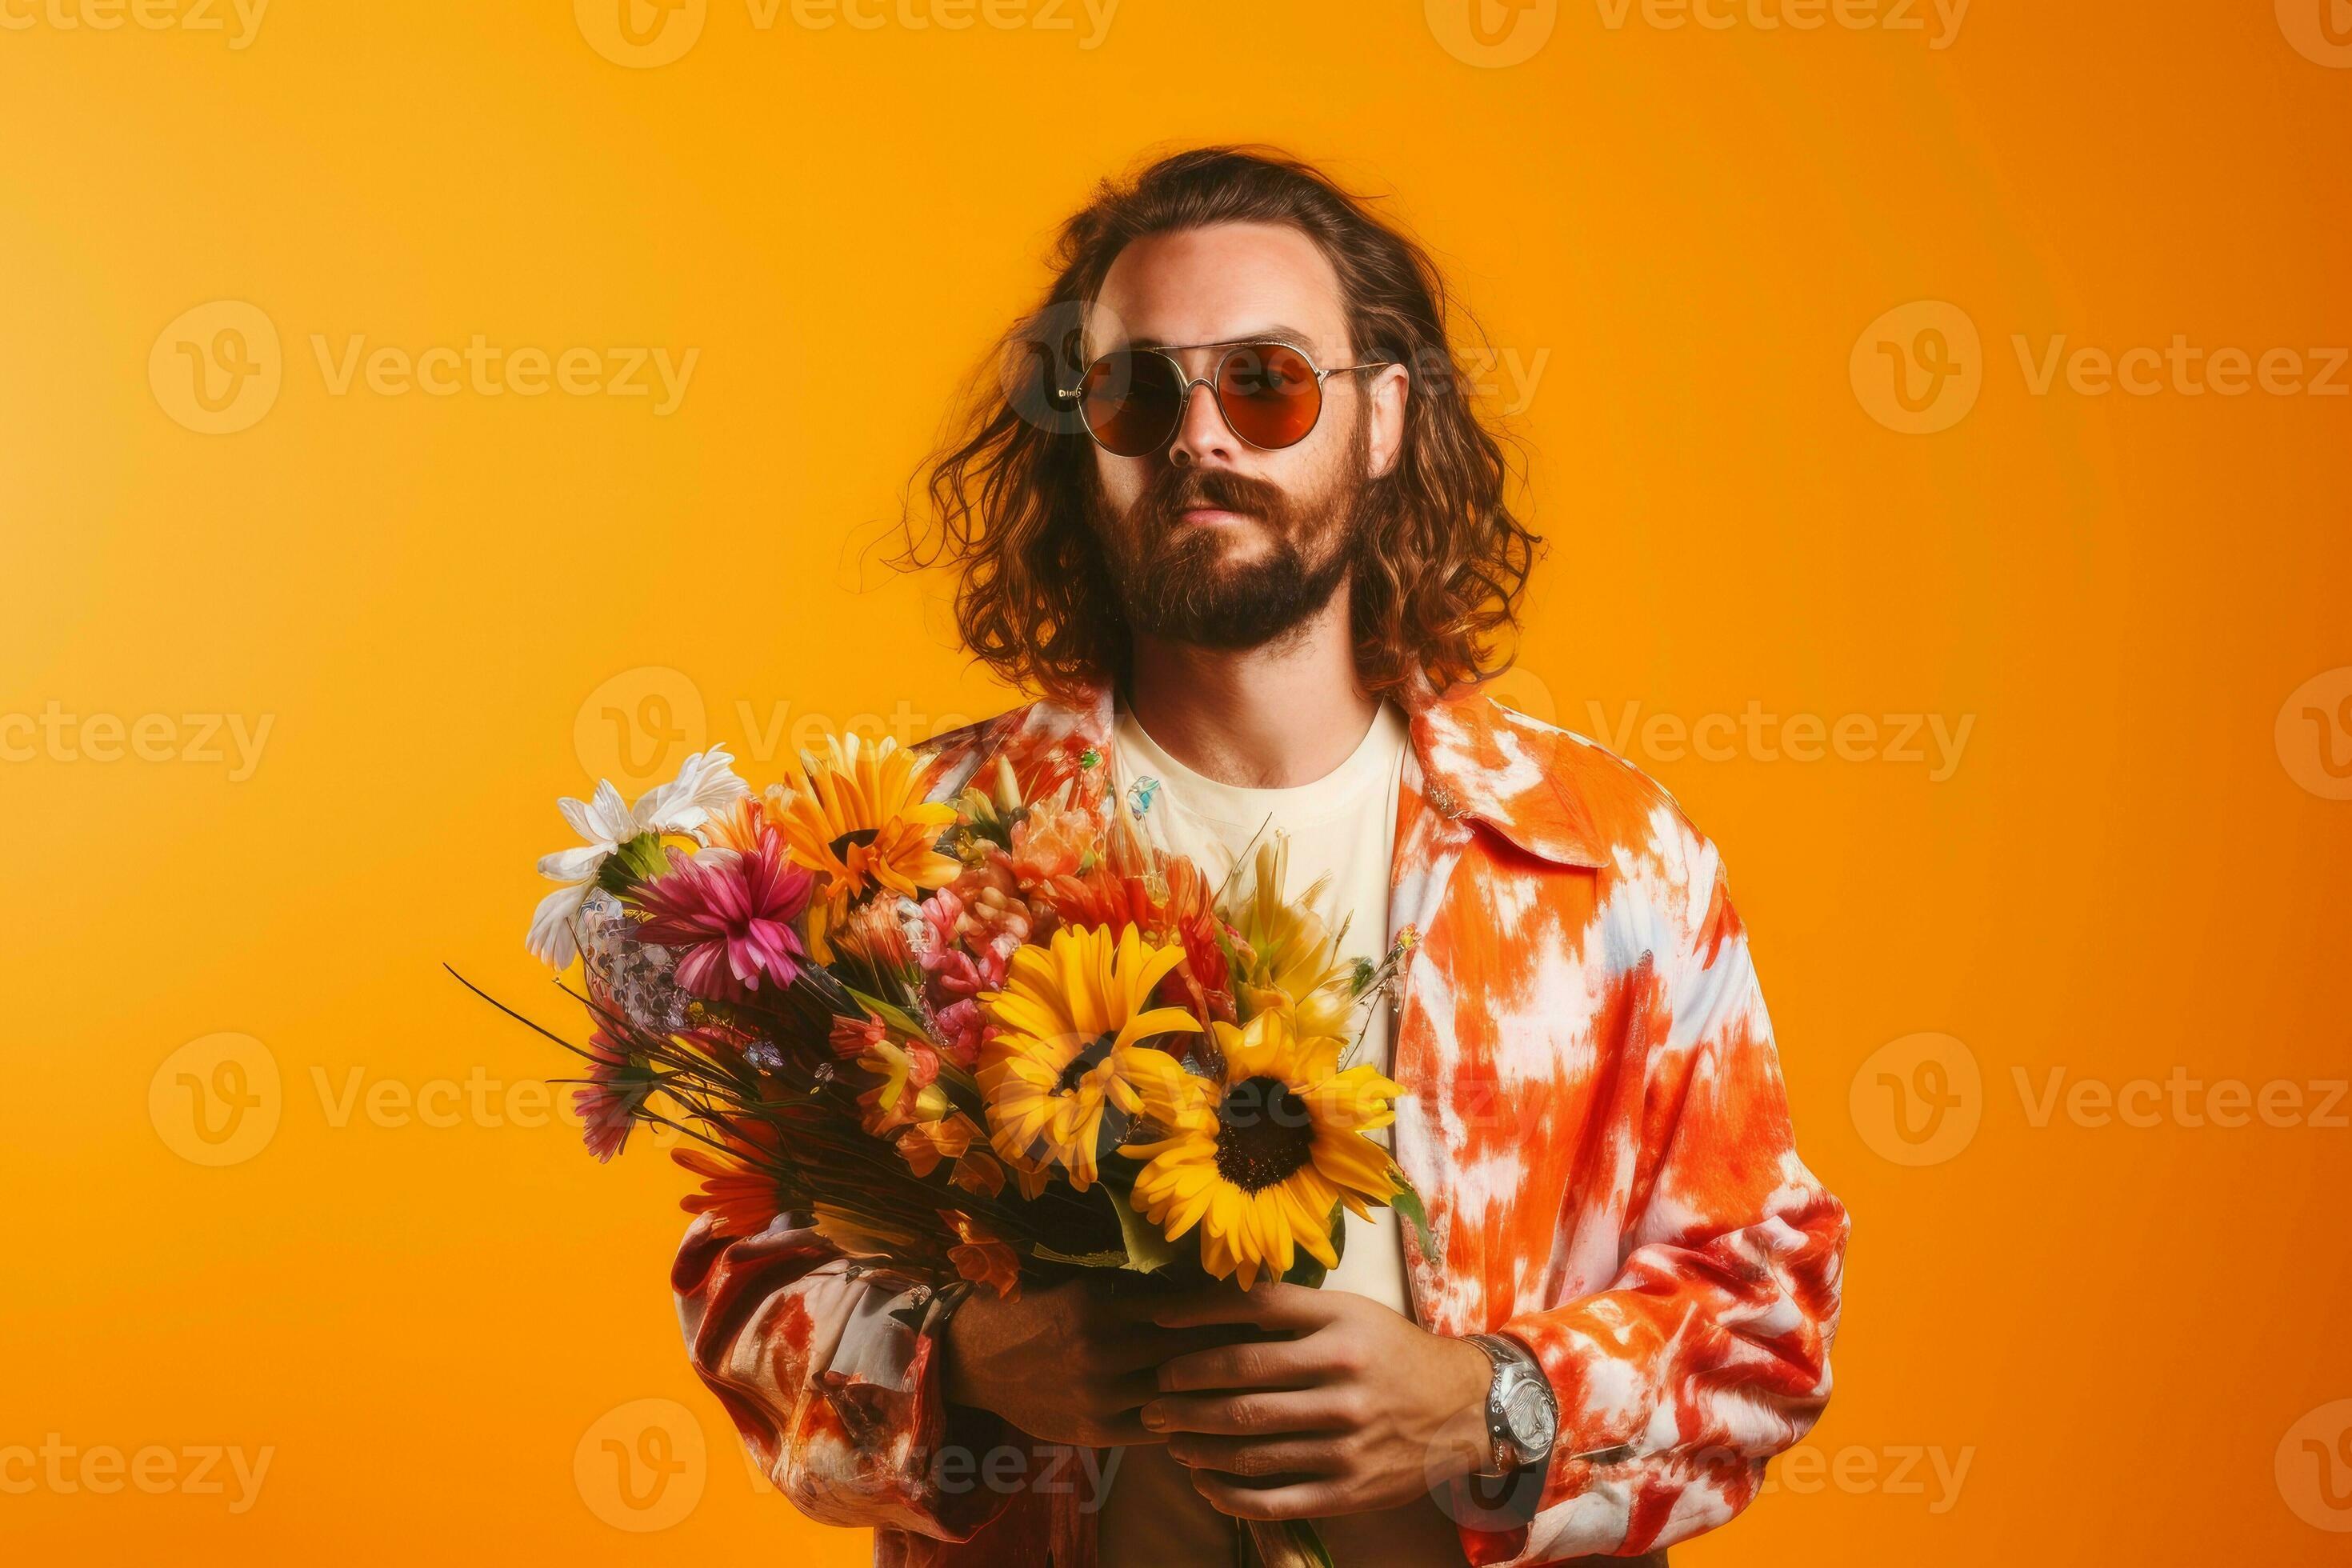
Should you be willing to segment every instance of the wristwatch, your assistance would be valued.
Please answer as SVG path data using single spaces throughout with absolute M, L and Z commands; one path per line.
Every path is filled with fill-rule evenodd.
M 1496 1334 L 1473 1334 L 1466 1340 L 1487 1356 L 1494 1370 L 1484 1409 L 1490 1446 L 1488 1464 L 1474 1473 L 1486 1477 L 1500 1477 L 1548 1460 L 1558 1432 L 1557 1399 L 1535 1355 L 1517 1342 Z

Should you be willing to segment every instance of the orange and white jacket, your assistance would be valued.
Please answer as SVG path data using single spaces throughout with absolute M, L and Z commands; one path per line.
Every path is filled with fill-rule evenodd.
M 1393 1077 L 1402 1085 L 1392 1148 L 1426 1204 L 1436 1257 L 1406 1247 L 1414 1317 L 1436 1333 L 1504 1332 L 1535 1352 L 1558 1394 L 1560 1431 L 1535 1511 L 1514 1523 L 1464 1508 L 1463 1550 L 1471 1563 L 1531 1565 L 1589 1554 L 1637 1555 L 1726 1522 L 1758 1493 L 1767 1459 L 1803 1436 L 1828 1399 L 1847 1215 L 1797 1155 L 1770 1026 L 1718 855 L 1662 790 L 1613 754 L 1461 688 L 1439 697 L 1425 688 L 1400 694 L 1412 725 L 1394 856 L 1390 927 L 1419 929 L 1399 993 Z M 876 1563 L 896 1568 L 1003 1564 L 1092 1568 L 1095 1553 L 1088 1486 L 1103 1455 L 1058 1453 L 942 1400 L 929 1292 L 888 1274 L 853 1268 L 812 1234 L 782 1220 L 761 1237 L 731 1241 L 690 1230 L 673 1276 L 689 1353 L 778 1489 L 812 1519 L 877 1531 Z M 1003 753 L 1023 783 L 1076 778 L 1075 797 L 1105 811 L 1111 700 L 1103 690 L 1081 704 L 1038 701 L 943 739 L 937 797 Z M 1022 1480 L 985 1482 L 968 1456 L 999 1449 L 1021 1455 Z

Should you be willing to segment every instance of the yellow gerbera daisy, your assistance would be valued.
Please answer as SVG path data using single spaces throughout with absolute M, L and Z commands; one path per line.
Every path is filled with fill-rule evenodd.
M 1219 1021 L 1214 1026 L 1224 1066 L 1220 1079 L 1184 1078 L 1169 1102 L 1153 1098 L 1151 1119 L 1169 1130 L 1161 1140 L 1130 1146 L 1123 1152 L 1148 1162 L 1133 1185 L 1130 1203 L 1172 1241 L 1199 1223 L 1203 1267 L 1219 1279 L 1238 1272 L 1241 1287 L 1249 1288 L 1261 1271 L 1278 1277 L 1292 1268 L 1297 1247 L 1330 1268 L 1339 1260 L 1329 1236 L 1336 1205 L 1361 1215 L 1397 1193 L 1388 1151 L 1364 1134 L 1391 1123 L 1400 1087 L 1367 1064 L 1337 1070 L 1342 1043 L 1335 1037 L 1301 1037 L 1286 1014 L 1260 1013 L 1243 1029 Z
M 828 878 L 824 889 L 835 920 L 846 903 L 878 885 L 909 898 L 954 879 L 960 863 L 934 848 L 940 833 L 956 819 L 952 805 L 924 800 L 929 771 L 925 761 L 887 737 L 869 744 L 855 732 L 845 738 L 827 735 L 825 754 L 813 759 L 794 756 L 782 784 L 772 787 L 763 802 L 767 816 L 782 831 L 792 860 Z
M 991 1123 L 992 1143 L 1016 1170 L 1051 1160 L 1066 1168 L 1073 1186 L 1083 1192 L 1095 1181 L 1100 1152 L 1118 1145 L 1144 1107 L 1144 1089 L 1171 1097 L 1181 1070 L 1170 1054 L 1140 1043 L 1157 1035 L 1200 1031 L 1201 1024 L 1183 1008 L 1148 1005 L 1155 987 L 1183 959 L 1181 946 L 1150 946 L 1129 924 L 1114 936 L 1109 926 L 1059 928 L 1047 945 L 1024 944 L 1011 958 L 1004 990 L 982 994 L 981 1002 L 1001 1031 L 982 1046 L 978 1076 Z
M 1317 910 L 1328 885 L 1319 879 L 1297 899 L 1285 899 L 1288 843 L 1278 835 L 1257 847 L 1252 889 L 1234 918 L 1241 961 L 1235 975 L 1235 991 L 1246 1012 L 1278 1011 L 1291 1016 L 1295 1034 L 1302 1038 L 1345 1036 L 1355 999 L 1353 965 L 1338 955 L 1339 936 Z

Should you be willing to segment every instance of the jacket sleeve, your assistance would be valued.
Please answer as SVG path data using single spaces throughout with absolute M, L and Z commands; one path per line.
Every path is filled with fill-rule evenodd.
M 948 1404 L 940 1389 L 940 1307 L 927 1289 L 899 1277 L 852 1264 L 788 1215 L 754 1237 L 715 1237 L 708 1215 L 697 1220 L 681 1247 L 672 1277 L 688 1353 L 701 1379 L 719 1398 L 763 1471 L 789 1500 L 814 1521 L 835 1525 L 895 1529 L 942 1540 L 965 1541 L 1003 1507 L 1007 1497 L 996 1488 L 956 1484 L 971 1467 L 940 1463 L 943 1453 L 981 1454 L 1003 1441 L 1008 1429 L 992 1416 Z
M 1798 1442 L 1817 1419 L 1831 1392 L 1829 1356 L 1838 1321 L 1847 1213 L 1797 1157 L 1775 1044 L 1745 939 L 1711 845 L 1696 840 L 1685 916 L 1662 970 L 1663 1037 L 1651 1041 L 1620 1269 L 1606 1289 L 1510 1319 L 1498 1331 L 1528 1346 L 1541 1363 L 1559 1403 L 1559 1431 L 1538 1493 L 1528 1477 L 1516 1526 L 1463 1531 L 1470 1562 L 1517 1568 L 1589 1553 L 1634 1556 L 1725 1523 L 1758 1494 L 1769 1458 Z

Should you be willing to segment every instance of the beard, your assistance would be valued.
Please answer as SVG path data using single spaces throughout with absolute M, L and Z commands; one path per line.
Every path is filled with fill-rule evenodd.
M 1233 650 L 1259 647 L 1291 630 L 1324 608 L 1347 578 L 1367 523 L 1369 426 L 1360 419 L 1350 452 L 1336 477 L 1317 495 L 1300 496 L 1265 480 L 1224 470 L 1164 468 L 1123 514 L 1112 512 L 1090 466 L 1087 474 L 1087 512 L 1127 624 L 1135 632 L 1200 647 Z M 1228 532 L 1223 528 L 1181 523 L 1184 510 L 1211 507 L 1255 519 L 1268 537 L 1269 549 L 1246 563 L 1228 563 Z

